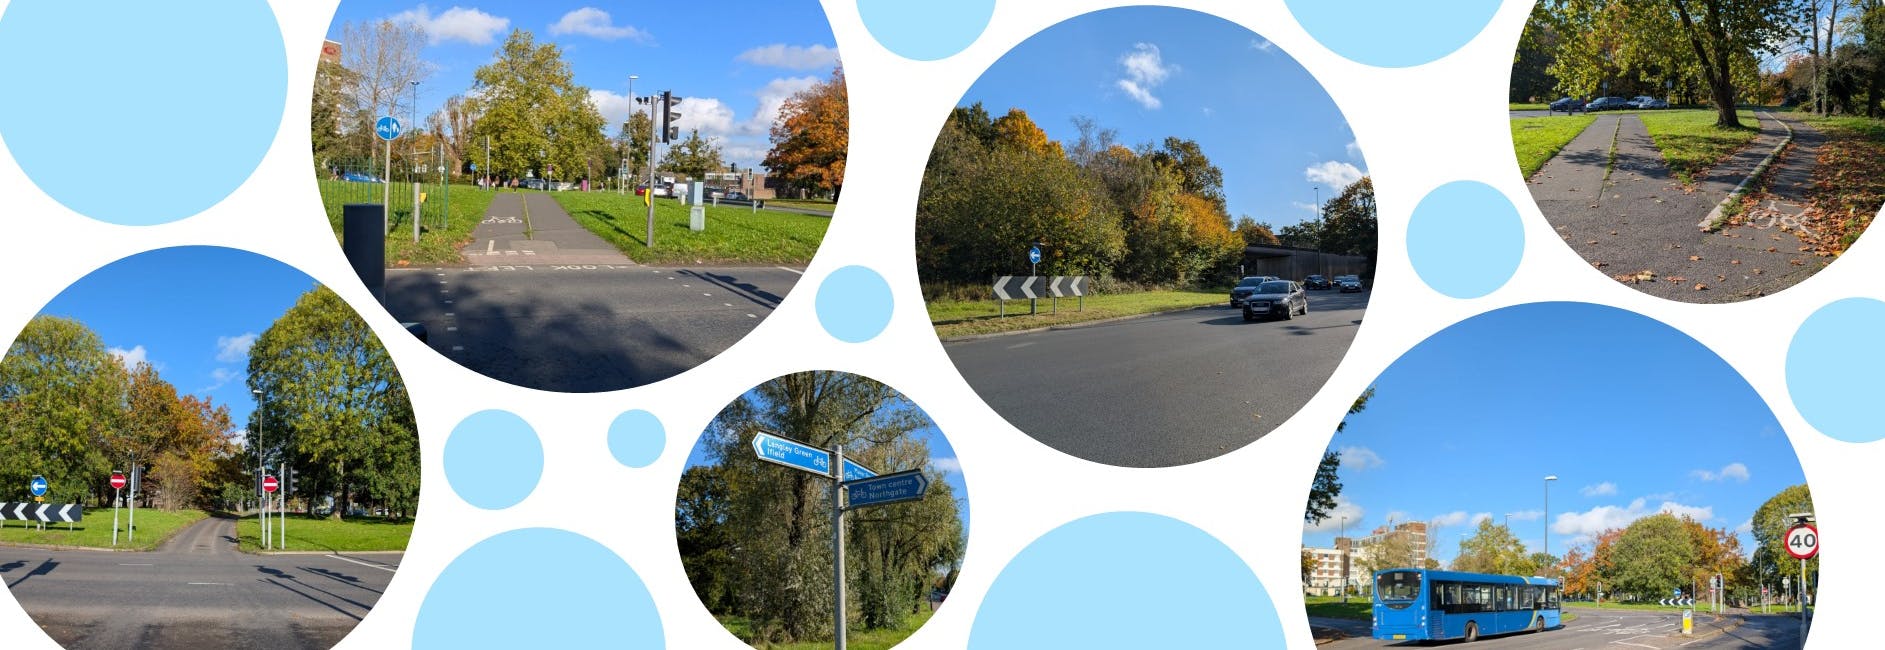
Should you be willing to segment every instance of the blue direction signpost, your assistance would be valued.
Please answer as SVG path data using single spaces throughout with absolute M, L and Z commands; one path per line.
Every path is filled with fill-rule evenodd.
M 46 479 L 42 476 L 35 475 L 30 481 L 29 488 L 33 497 L 43 497 L 49 489 L 49 485 Z
M 844 485 L 847 495 L 847 510 L 923 499 L 930 481 L 920 468 L 881 476 L 848 481 Z
M 752 444 L 758 459 L 829 477 L 831 473 L 831 459 L 832 455 L 830 451 L 765 432 L 760 432 L 754 436 Z
M 387 116 L 382 116 L 376 121 L 375 128 L 376 134 L 383 140 L 391 141 L 398 138 L 402 134 L 403 127 L 400 121 L 395 117 L 389 115 Z
M 383 191 L 383 232 L 390 234 L 390 217 L 391 209 L 390 202 L 391 180 L 391 151 L 392 141 L 398 138 L 402 134 L 403 128 L 401 123 L 397 118 L 390 115 L 386 115 L 378 118 L 375 124 L 375 131 L 378 137 L 385 142 L 385 158 L 384 175 L 381 180 L 384 186 Z

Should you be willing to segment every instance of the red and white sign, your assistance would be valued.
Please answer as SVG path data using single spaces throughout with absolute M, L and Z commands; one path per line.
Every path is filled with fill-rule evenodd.
M 264 476 L 262 483 L 262 488 L 265 492 L 272 493 L 276 492 L 278 490 L 279 484 L 276 478 L 272 476 Z
M 1789 530 L 1785 539 L 1786 550 L 1793 557 L 1797 559 L 1810 559 L 1817 554 L 1819 543 L 1817 528 L 1810 524 L 1801 524 Z
M 121 489 L 125 487 L 127 483 L 126 477 L 120 473 L 113 473 L 110 478 L 110 485 L 115 489 Z

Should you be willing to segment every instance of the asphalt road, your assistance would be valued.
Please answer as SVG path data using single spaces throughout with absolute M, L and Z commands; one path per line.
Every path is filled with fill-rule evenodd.
M 948 343 L 944 348 L 959 371 L 984 401 L 1016 427 L 1042 443 L 1073 456 L 1114 466 L 1167 467 L 1192 463 L 1220 456 L 1255 441 L 1288 419 L 1317 392 L 1343 358 L 1361 322 L 1370 293 L 1342 294 L 1332 291 L 1312 291 L 1309 314 L 1287 321 L 1243 322 L 1240 311 L 1220 306 L 1095 325 Z
M 731 347 L 767 317 L 796 283 L 802 272 L 784 267 L 674 269 L 643 266 L 518 264 L 467 268 L 388 271 L 387 308 L 400 321 L 425 323 L 430 347 L 470 370 L 514 385 L 561 392 L 601 392 L 653 383 L 691 369 Z
M 183 530 L 157 551 L 121 552 L 0 547 L 0 575 L 23 608 L 48 636 L 66 648 L 210 649 L 217 648 L 326 649 L 346 636 L 379 600 L 403 557 L 401 553 L 252 555 L 235 550 L 233 520 L 211 518 Z
M 1694 637 L 1681 636 L 1681 615 L 1679 611 L 1596 610 L 1576 609 L 1577 618 L 1559 628 L 1536 633 L 1530 632 L 1484 638 L 1468 647 L 1476 649 L 1522 648 L 1544 650 L 1574 650 L 1599 647 L 1656 649 L 1671 648 L 1799 648 L 1798 620 L 1781 616 L 1748 615 L 1738 627 L 1723 633 L 1707 625 L 1708 615 L 1697 612 Z M 1350 638 L 1320 646 L 1334 650 L 1357 648 L 1414 647 L 1417 643 L 1381 641 L 1368 638 Z

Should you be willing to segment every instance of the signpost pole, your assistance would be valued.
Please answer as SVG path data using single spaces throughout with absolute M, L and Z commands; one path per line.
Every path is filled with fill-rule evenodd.
M 130 498 L 128 504 L 127 536 L 129 541 L 135 543 L 135 521 L 136 497 L 139 485 L 140 472 L 136 460 L 133 458 L 130 481 Z
M 114 512 L 113 531 L 112 544 L 115 548 L 117 544 L 118 536 L 119 516 L 118 507 L 121 496 L 121 489 L 114 488 Z
M 843 448 L 841 443 L 834 447 L 832 466 L 832 477 L 833 481 L 831 489 L 835 593 L 834 602 L 834 650 L 846 650 L 846 632 L 845 555 L 843 525 Z

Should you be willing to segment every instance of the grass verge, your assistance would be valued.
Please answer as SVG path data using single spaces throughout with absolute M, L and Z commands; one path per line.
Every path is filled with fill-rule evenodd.
M 68 529 L 66 524 L 47 524 L 44 531 L 36 530 L 36 524 L 8 520 L 0 529 L 0 545 L 8 543 L 97 548 L 112 548 L 112 512 L 110 508 L 87 510 L 82 521 Z M 198 510 L 183 510 L 171 512 L 155 509 L 139 508 L 137 512 L 136 541 L 130 539 L 130 510 L 119 509 L 118 538 L 117 550 L 151 550 L 183 528 L 206 517 L 208 513 Z
M 1347 604 L 1342 603 L 1340 596 L 1310 596 L 1305 598 L 1307 615 L 1314 617 L 1360 620 L 1372 620 L 1372 605 L 1369 597 L 1351 596 Z
M 1822 144 L 1809 195 L 1813 205 L 1824 217 L 1824 225 L 1834 232 L 1821 234 L 1841 253 L 1852 245 L 1885 206 L 1885 120 L 1860 117 L 1836 117 L 1810 118 L 1806 121 L 1826 135 L 1827 141 Z
M 836 205 L 834 201 L 815 199 L 766 199 L 762 201 L 766 206 L 788 207 L 799 209 L 814 210 L 828 212 L 834 211 Z
M 1584 114 L 1572 116 L 1534 117 L 1510 119 L 1514 149 L 1523 177 L 1528 179 L 1596 119 L 1593 115 Z
M 560 192 L 552 196 L 581 225 L 617 247 L 636 262 L 647 264 L 693 264 L 716 263 L 753 264 L 802 264 L 809 261 L 816 252 L 829 225 L 830 217 L 728 206 L 706 206 L 705 229 L 696 233 L 689 228 L 689 207 L 668 199 L 656 198 L 654 248 L 646 247 L 646 208 L 641 197 L 600 192 Z
M 1545 103 L 1509 103 L 1509 110 L 1515 111 L 1522 110 L 1549 110 L 1549 105 Z
M 411 186 L 395 182 L 393 189 L 395 196 L 390 216 L 391 230 L 386 239 L 386 262 L 389 267 L 434 264 L 458 264 L 464 262 L 460 250 L 472 240 L 471 232 L 483 218 L 496 191 L 468 185 L 453 185 L 449 190 L 449 198 L 436 195 L 436 190 L 428 191 L 424 206 L 427 222 L 435 221 L 437 206 L 449 204 L 449 212 L 444 228 L 422 227 L 419 241 L 415 243 L 412 237 Z M 324 208 L 337 242 L 342 240 L 343 206 L 348 203 L 364 202 L 381 203 L 384 185 L 323 180 L 319 182 Z
M 1079 298 L 1059 298 L 1058 313 L 1052 313 L 1052 300 L 1039 299 L 1038 314 L 1029 315 L 1027 301 L 1007 301 L 1007 317 L 1000 317 L 998 301 L 992 299 L 978 300 L 937 299 L 927 303 L 927 309 L 938 336 L 943 339 L 972 335 L 1024 330 L 1216 304 L 1228 304 L 1228 291 L 1150 291 L 1134 293 L 1093 295 L 1086 296 L 1084 311 L 1078 311 Z
M 854 650 L 888 650 L 911 635 L 934 615 L 925 606 L 922 611 L 906 619 L 903 625 L 894 629 L 874 629 L 852 628 L 847 631 L 847 648 Z M 765 644 L 749 640 L 752 636 L 750 623 L 744 618 L 732 616 L 716 616 L 724 628 L 743 641 L 763 650 L 825 650 L 832 647 L 831 639 L 804 641 L 781 644 Z
M 1719 128 L 1715 126 L 1716 112 L 1709 109 L 1695 110 L 1646 111 L 1637 113 L 1664 160 L 1678 180 L 1685 185 L 1692 184 L 1694 177 L 1732 154 L 1755 138 L 1759 131 L 1750 125 L 1758 124 L 1752 110 L 1741 110 L 1737 114 L 1748 128 Z
M 339 521 L 290 513 L 286 523 L 287 551 L 365 552 L 370 551 L 402 551 L 406 548 L 413 526 L 413 520 L 392 521 L 373 517 L 348 518 Z M 241 550 L 251 552 L 261 551 L 257 534 L 259 523 L 255 515 L 237 519 L 236 532 Z M 280 525 L 280 521 L 271 516 L 271 526 Z M 270 528 L 278 540 L 281 531 Z

